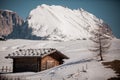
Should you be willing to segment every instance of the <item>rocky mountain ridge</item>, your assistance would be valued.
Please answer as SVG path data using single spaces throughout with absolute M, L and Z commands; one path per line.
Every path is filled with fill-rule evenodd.
M 19 15 L 18 17 L 18 14 L 12 11 L 8 10 L 0 10 L 0 36 L 7 36 L 12 33 L 15 29 L 20 28 L 23 24 L 24 22 L 22 18 L 21 19 Z M 19 30 L 18 31 L 19 33 Z M 17 32 L 17 31 L 16 30 L 16 32 Z

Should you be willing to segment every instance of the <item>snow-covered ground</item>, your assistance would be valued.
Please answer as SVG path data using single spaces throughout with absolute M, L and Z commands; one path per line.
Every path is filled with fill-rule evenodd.
M 92 48 L 91 47 L 92 42 L 88 40 L 78 40 L 62 42 L 52 41 L 29 40 L 15 39 L 17 40 L 9 39 L 11 40 L 4 41 L 0 41 L 0 68 L 3 66 L 7 66 L 12 67 L 12 60 L 10 59 L 5 59 L 5 55 L 6 57 L 8 54 L 13 52 L 19 49 L 24 48 L 44 48 L 55 48 L 57 49 L 69 57 L 71 59 L 65 60 L 65 63 L 61 65 L 44 71 L 36 73 L 32 72 L 20 73 L 15 73 L 7 74 L 6 76 L 10 78 L 12 77 L 10 76 L 15 76 L 19 77 L 23 79 L 32 80 L 107 80 L 108 78 L 116 76 L 113 70 L 109 68 L 105 68 L 100 62 L 96 60 L 96 54 L 92 52 L 91 53 L 88 49 Z M 112 44 L 109 50 L 105 55 L 104 53 L 104 60 L 107 61 L 111 61 L 117 59 L 119 59 L 120 61 L 120 40 L 118 39 L 113 39 L 112 42 Z

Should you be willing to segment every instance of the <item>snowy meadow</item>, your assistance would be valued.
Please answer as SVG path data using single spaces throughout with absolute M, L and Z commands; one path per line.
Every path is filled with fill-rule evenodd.
M 89 49 L 91 48 L 92 44 L 93 43 L 89 40 L 77 40 L 60 42 L 58 41 L 48 41 L 34 40 L 30 40 L 14 39 L 16 40 L 10 39 L 6 41 L 0 41 L 0 68 L 1 70 L 2 66 L 6 66 L 11 67 L 11 71 L 13 67 L 12 68 L 13 63 L 12 59 L 7 59 L 4 57 L 11 53 L 20 49 L 27 49 L 34 48 L 32 49 L 47 48 L 55 48 L 63 53 L 69 57 L 71 59 L 65 60 L 64 64 L 60 65 L 50 69 L 39 72 L 30 72 L 16 73 L 2 74 L 0 75 L 4 77 L 8 80 L 106 80 L 112 77 L 116 77 L 115 71 L 110 68 L 106 68 L 102 63 L 103 62 L 107 62 L 115 60 L 120 60 L 120 40 L 115 38 L 112 40 L 112 44 L 108 51 L 104 54 L 103 55 L 104 61 L 98 61 L 99 58 L 96 53 L 91 52 Z

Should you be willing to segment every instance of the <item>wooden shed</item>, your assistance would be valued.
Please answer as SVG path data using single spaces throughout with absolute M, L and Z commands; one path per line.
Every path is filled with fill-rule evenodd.
M 51 48 L 46 48 L 42 49 L 21 49 L 18 51 L 11 53 L 13 54 L 7 54 L 9 55 L 5 57 L 8 58 L 12 58 L 13 60 L 13 72 L 26 72 L 28 71 L 37 72 L 45 70 L 59 65 L 62 64 L 63 64 L 64 60 L 63 62 L 63 59 L 70 59 L 65 55 L 63 54 L 59 51 L 55 49 Z

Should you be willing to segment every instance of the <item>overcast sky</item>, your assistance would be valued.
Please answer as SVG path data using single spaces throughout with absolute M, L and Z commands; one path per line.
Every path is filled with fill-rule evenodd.
M 108 24 L 109 24 L 113 32 L 113 33 L 116 37 L 120 38 L 120 7 L 119 9 L 120 4 L 120 0 L 0 0 L 0 9 L 7 9 L 17 12 L 17 14 L 23 18 L 23 19 L 27 19 L 26 18 L 31 10 L 35 8 L 39 5 L 43 4 L 52 5 L 59 5 L 67 7 L 73 9 L 83 8 L 85 10 L 93 14 L 97 17 L 102 19 Z

